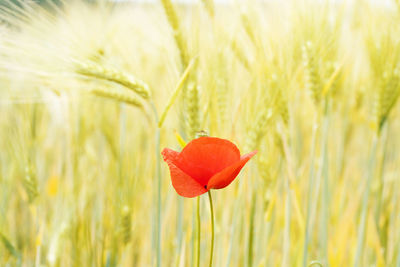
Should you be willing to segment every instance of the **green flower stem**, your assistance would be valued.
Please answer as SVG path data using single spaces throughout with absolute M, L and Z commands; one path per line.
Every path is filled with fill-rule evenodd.
M 210 259 L 209 266 L 212 267 L 213 254 L 214 242 L 214 214 L 212 198 L 211 193 L 209 190 L 208 193 L 210 206 L 211 218 L 211 244 L 210 255 Z
M 199 267 L 200 265 L 200 253 L 201 229 L 200 212 L 200 197 L 201 196 L 197 197 L 197 212 L 196 216 L 197 220 L 197 265 L 195 266 Z

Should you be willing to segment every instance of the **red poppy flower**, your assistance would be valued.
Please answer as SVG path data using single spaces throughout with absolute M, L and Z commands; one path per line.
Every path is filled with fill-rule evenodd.
M 179 152 L 166 148 L 162 152 L 164 160 L 169 166 L 171 176 L 172 184 L 178 194 L 184 197 L 195 197 L 207 192 L 209 189 L 220 189 L 226 187 L 233 181 L 250 158 L 258 152 L 256 151 L 240 156 L 240 152 L 236 145 L 227 140 L 213 137 L 201 137 L 191 141 Z

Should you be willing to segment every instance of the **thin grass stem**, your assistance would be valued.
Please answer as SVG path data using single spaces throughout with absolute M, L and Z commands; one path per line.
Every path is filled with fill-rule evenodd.
M 321 174 L 323 179 L 322 199 L 322 204 L 321 208 L 322 212 L 320 234 L 320 239 L 322 243 L 322 257 L 323 261 L 326 266 L 328 261 L 327 256 L 328 250 L 327 252 L 328 232 L 328 218 L 329 214 L 328 210 L 329 206 L 329 183 L 328 162 L 327 147 L 329 128 L 329 119 L 328 115 L 325 115 L 323 120 L 322 139 L 322 149 L 321 153 L 322 157 L 321 164 L 320 169 L 321 167 Z M 314 201 L 315 203 L 319 201 Z
M 291 212 L 290 193 L 289 178 L 287 177 L 288 178 L 284 180 L 285 188 L 285 217 L 284 228 L 283 239 L 284 237 L 283 244 L 283 256 L 282 265 L 283 267 L 290 266 L 290 257 L 289 259 L 290 251 L 290 230 Z
M 157 257 L 156 266 L 161 267 L 161 211 L 161 171 L 160 152 L 161 148 L 160 147 L 160 128 L 156 127 L 155 143 L 156 163 L 156 178 L 157 192 L 156 215 L 156 259 Z M 158 122 L 158 115 L 157 111 L 153 102 L 150 102 L 151 107 L 154 115 L 156 126 Z
M 248 253 L 247 257 L 248 261 L 247 265 L 249 267 L 253 266 L 253 249 L 254 231 L 254 219 L 255 215 L 256 201 L 255 195 L 253 192 L 252 203 L 251 201 L 250 219 L 249 230 Z
M 309 178 L 308 190 L 307 199 L 307 213 L 306 217 L 305 236 L 304 244 L 303 249 L 303 267 L 306 267 L 307 265 L 308 250 L 308 246 L 310 239 L 310 222 L 311 216 L 312 198 L 312 194 L 315 174 L 314 173 L 314 167 L 313 169 L 314 164 L 316 145 L 316 138 L 317 128 L 318 128 L 316 123 L 314 123 L 312 135 L 312 140 L 311 155 Z
M 362 253 L 364 249 L 364 245 L 366 225 L 367 213 L 370 191 L 375 169 L 375 161 L 376 156 L 377 146 L 379 139 L 378 135 L 375 134 L 373 138 L 372 145 L 368 167 L 367 176 L 366 187 L 364 191 L 364 194 L 362 203 L 360 221 L 358 229 L 357 246 L 356 252 L 354 260 L 354 267 L 361 266 Z
M 382 158 L 380 159 L 379 170 L 379 186 L 377 196 L 378 202 L 376 211 L 375 216 L 375 221 L 378 228 L 379 235 L 380 233 L 381 235 L 381 231 L 379 223 L 381 215 L 382 208 L 384 200 L 383 194 L 385 189 L 384 187 L 385 185 L 384 177 L 385 163 L 387 157 L 388 143 L 389 138 L 388 137 L 388 130 L 389 132 L 388 125 L 389 127 L 388 123 L 387 126 L 383 128 L 381 141 L 382 143 L 382 150 L 383 148 L 382 154 Z

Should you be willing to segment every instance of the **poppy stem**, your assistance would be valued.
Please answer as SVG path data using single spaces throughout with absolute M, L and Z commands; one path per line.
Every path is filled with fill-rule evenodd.
M 200 265 L 200 250 L 201 230 L 200 213 L 200 197 L 201 196 L 197 197 L 197 265 L 195 266 L 199 267 Z
M 210 259 L 209 266 L 212 267 L 213 254 L 214 244 L 214 214 L 212 198 L 211 193 L 209 190 L 208 193 L 210 206 L 211 218 L 211 246 Z

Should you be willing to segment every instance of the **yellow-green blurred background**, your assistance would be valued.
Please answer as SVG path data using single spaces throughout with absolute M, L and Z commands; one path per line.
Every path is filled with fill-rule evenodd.
M 399 178 L 400 116 L 396 101 L 400 92 L 400 3 L 395 1 L 212 1 L 171 2 L 167 0 L 145 2 L 65 1 L 0 1 L 0 266 L 196 266 L 197 245 L 196 200 L 178 196 L 171 185 L 168 168 L 159 155 L 163 147 L 181 150 L 180 137 L 188 142 L 202 129 L 212 136 L 230 139 L 245 153 L 255 149 L 259 151 L 228 188 L 213 191 L 215 218 L 214 266 L 400 266 L 400 182 Z M 208 266 L 211 234 L 208 200 L 206 195 L 200 197 L 201 227 L 200 266 Z

